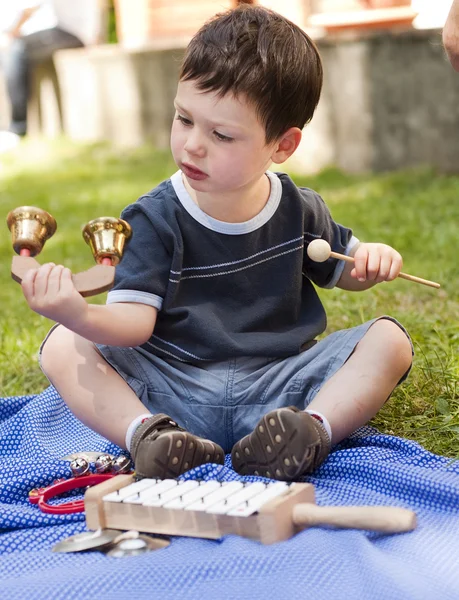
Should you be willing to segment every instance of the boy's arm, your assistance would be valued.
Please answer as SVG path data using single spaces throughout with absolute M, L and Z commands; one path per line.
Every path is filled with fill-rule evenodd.
M 119 346 L 135 346 L 143 344 L 151 337 L 156 321 L 157 309 L 151 305 L 132 303 L 117 303 L 106 305 L 89 305 L 77 291 L 73 283 L 70 270 L 60 265 L 49 263 L 27 272 L 22 281 L 22 287 L 24 295 L 31 309 L 37 313 L 63 325 L 74 332 L 91 341 L 96 343 Z
M 362 291 L 370 288 L 383 281 L 391 281 L 399 275 L 403 263 L 401 255 L 395 250 L 388 245 L 376 243 L 357 243 L 352 248 L 349 253 L 355 260 L 355 265 L 346 261 L 341 277 L 335 286 L 348 291 Z
M 66 325 L 79 335 L 95 343 L 117 346 L 133 347 L 141 345 L 148 341 L 152 334 L 156 323 L 157 309 L 146 304 L 124 303 L 115 303 L 106 305 L 100 305 L 88 304 L 86 319 L 77 323 L 73 327 Z

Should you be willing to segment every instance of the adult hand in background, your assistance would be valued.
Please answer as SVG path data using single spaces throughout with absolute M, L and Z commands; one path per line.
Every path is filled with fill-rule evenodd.
M 444 27 L 442 37 L 445 50 L 451 64 L 456 71 L 459 72 L 459 0 L 453 0 L 453 2 Z

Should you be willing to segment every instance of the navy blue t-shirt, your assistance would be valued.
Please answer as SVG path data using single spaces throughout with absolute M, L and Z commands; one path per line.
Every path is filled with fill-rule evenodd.
M 305 345 L 326 329 L 326 314 L 313 285 L 333 288 L 341 275 L 344 263 L 332 258 L 321 264 L 311 261 L 306 253 L 307 244 L 315 238 L 325 238 L 336 252 L 347 253 L 356 241 L 350 230 L 334 222 L 324 202 L 318 194 L 307 188 L 298 188 L 288 175 L 267 172 L 271 186 L 270 198 L 260 213 L 245 223 L 229 223 L 216 220 L 205 213 L 194 203 L 184 186 L 181 171 L 123 210 L 122 216 L 132 227 L 133 235 L 116 270 L 115 285 L 108 295 L 107 303 L 130 302 L 148 304 L 158 309 L 157 321 L 151 337 L 142 348 L 161 357 L 199 364 L 241 356 L 285 357 L 299 353 Z

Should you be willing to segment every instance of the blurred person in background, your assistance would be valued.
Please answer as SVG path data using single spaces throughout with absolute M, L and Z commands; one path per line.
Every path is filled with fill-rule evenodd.
M 455 70 L 459 72 L 459 0 L 454 0 L 450 10 L 444 27 L 442 36 L 443 38 L 443 42 L 446 52 L 451 64 Z
M 0 27 L 4 37 L 3 67 L 7 91 L 11 105 L 11 118 L 9 131 L 17 136 L 24 136 L 27 132 L 27 106 L 30 90 L 30 77 L 34 65 L 50 61 L 57 50 L 82 47 L 103 41 L 103 27 L 106 4 L 105 0 L 8 0 L 1 0 L 0 5 Z

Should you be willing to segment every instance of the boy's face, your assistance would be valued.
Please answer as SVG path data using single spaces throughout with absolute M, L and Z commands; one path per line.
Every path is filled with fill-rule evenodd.
M 255 109 L 242 98 L 236 98 L 230 94 L 220 97 L 215 92 L 204 92 L 198 89 L 194 81 L 181 81 L 178 85 L 176 98 L 174 103 L 176 111 L 171 133 L 171 149 L 175 162 L 185 175 L 190 186 L 197 192 L 214 193 L 237 191 L 258 181 L 263 175 L 271 163 L 271 159 L 276 143 L 267 145 L 264 128 L 257 118 Z

